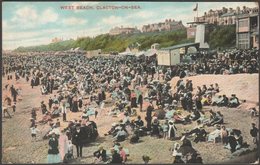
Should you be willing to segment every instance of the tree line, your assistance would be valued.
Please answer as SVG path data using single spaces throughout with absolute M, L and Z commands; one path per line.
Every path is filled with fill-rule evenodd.
M 138 33 L 140 34 L 126 34 L 116 35 L 102 34 L 92 38 L 90 37 L 82 37 L 75 40 L 69 40 L 53 43 L 46 45 L 33 46 L 25 47 L 19 47 L 15 50 L 16 52 L 39 51 L 63 51 L 79 47 L 85 50 L 92 50 L 101 49 L 103 53 L 108 53 L 112 51 L 123 52 L 129 46 L 138 43 L 139 45 L 139 50 L 146 50 L 150 48 L 153 43 L 159 43 L 161 47 L 166 47 L 184 43 L 189 42 L 194 42 L 194 39 L 187 39 L 187 34 L 185 28 L 184 30 L 180 30 L 164 32 Z M 227 47 L 231 47 L 235 46 L 235 26 L 217 26 L 210 32 L 208 36 L 209 40 L 209 44 L 211 48 Z

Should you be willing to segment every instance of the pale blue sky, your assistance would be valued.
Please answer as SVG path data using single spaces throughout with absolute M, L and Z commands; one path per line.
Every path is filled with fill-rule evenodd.
M 160 22 L 170 18 L 178 21 L 182 19 L 184 26 L 188 22 L 193 21 L 194 17 L 197 13 L 192 10 L 196 5 L 196 2 L 3 2 L 3 8 L 2 12 L 3 18 L 2 24 L 3 28 L 3 50 L 14 49 L 20 46 L 26 46 L 46 44 L 50 43 L 52 38 L 57 37 L 63 37 L 63 39 L 76 38 L 79 36 L 95 36 L 99 34 L 107 33 L 110 29 L 116 26 L 136 26 L 140 29 L 145 24 Z M 210 9 L 220 9 L 225 6 L 235 8 L 238 6 L 256 7 L 257 3 L 251 2 L 198 2 L 199 16 Z M 140 6 L 141 9 L 129 9 L 107 10 L 97 10 L 96 6 L 108 6 L 106 5 L 121 6 Z M 61 10 L 61 7 L 66 5 L 81 6 L 91 6 L 95 9 L 87 10 Z

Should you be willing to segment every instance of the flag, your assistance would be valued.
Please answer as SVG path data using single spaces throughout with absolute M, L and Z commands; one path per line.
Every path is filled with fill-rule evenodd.
M 197 11 L 198 7 L 198 3 L 196 3 L 196 7 L 192 10 L 194 11 Z

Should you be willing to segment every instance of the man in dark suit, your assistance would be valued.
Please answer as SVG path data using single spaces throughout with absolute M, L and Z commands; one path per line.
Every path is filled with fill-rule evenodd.
M 143 95 L 141 93 L 138 98 L 138 103 L 140 108 L 140 112 L 142 112 L 143 100 Z
M 33 77 L 31 80 L 31 87 L 33 88 L 35 85 L 35 79 Z
M 153 101 L 150 101 L 150 102 L 147 108 L 145 120 L 147 121 L 147 128 L 150 132 L 151 128 L 152 116 L 152 112 L 154 109 L 152 103 L 151 102 Z
M 103 100 L 103 96 L 101 90 L 98 94 L 98 105 L 101 107 Z
M 49 110 L 52 108 L 53 100 L 50 96 L 49 101 L 48 105 L 49 103 Z
M 47 108 L 45 104 L 44 105 L 44 101 L 41 102 L 41 108 L 43 116 L 47 111 Z
M 250 134 L 253 138 L 253 143 L 257 145 L 258 147 L 259 143 L 257 136 L 259 132 L 258 128 L 257 128 L 255 123 L 252 123 L 252 129 L 250 130 Z
M 76 145 L 77 151 L 77 157 L 81 157 L 82 159 L 82 151 L 83 145 L 82 140 L 83 140 L 82 136 L 83 138 L 83 133 L 81 129 L 80 128 L 80 124 L 77 124 L 76 127 L 76 129 L 72 136 L 72 144 Z
M 16 100 L 18 93 L 14 86 L 13 85 L 10 87 L 12 98 L 13 96 L 13 101 L 16 102 Z
M 51 78 L 50 83 L 50 93 L 54 92 L 53 91 L 54 85 L 54 80 L 55 79 Z

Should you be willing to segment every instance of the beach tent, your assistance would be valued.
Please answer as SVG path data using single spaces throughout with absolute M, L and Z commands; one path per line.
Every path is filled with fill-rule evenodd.
M 154 55 L 157 54 L 157 50 L 153 49 L 150 49 L 146 51 L 144 55 L 149 57 Z
M 124 56 L 129 55 L 131 56 L 136 55 L 134 53 L 130 52 L 121 52 L 123 53 L 119 53 L 119 55 Z

